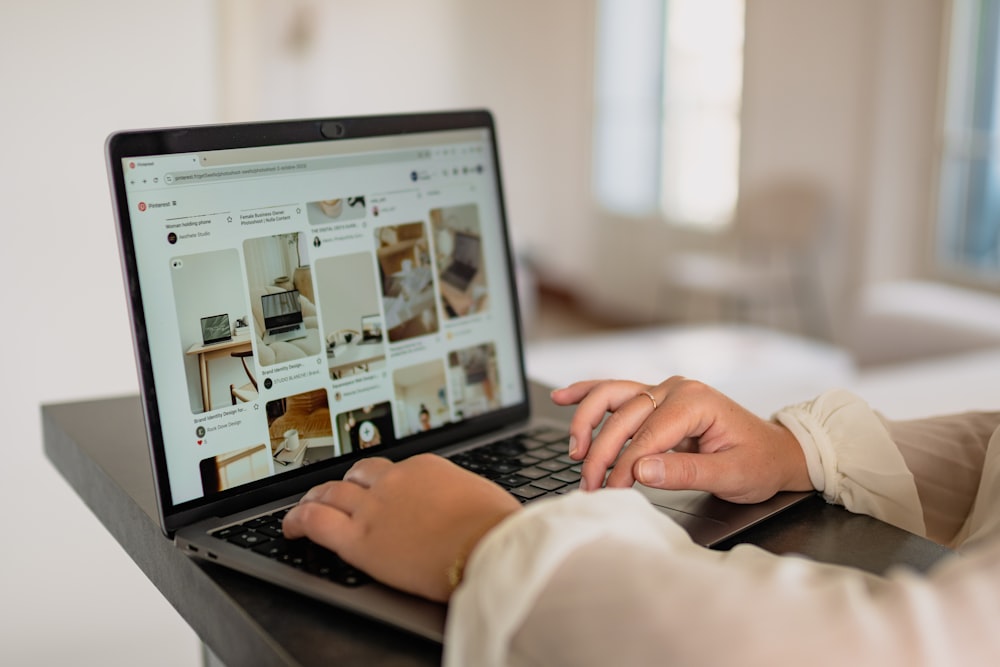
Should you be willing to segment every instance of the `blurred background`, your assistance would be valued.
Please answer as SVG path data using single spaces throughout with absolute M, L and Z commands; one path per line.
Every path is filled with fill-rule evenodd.
M 861 387 L 879 399 L 903 384 L 937 395 L 946 380 L 979 391 L 968 370 L 994 377 L 977 353 L 1000 365 L 1000 174 L 997 149 L 1000 2 L 984 0 L 565 0 L 530 1 L 404 0 L 177 0 L 167 3 L 138 0 L 9 0 L 0 5 L 2 254 L 0 304 L 11 381 L 2 389 L 8 456 L 0 471 L 0 493 L 17 528 L 0 566 L 0 663 L 197 664 L 199 640 L 103 529 L 42 455 L 38 410 L 41 403 L 135 393 L 137 386 L 102 152 L 105 136 L 114 129 L 486 106 L 496 114 L 510 225 L 520 270 L 530 370 L 550 383 L 573 379 L 553 346 L 585 356 L 600 337 L 759 328 L 836 359 L 836 372 L 812 378 Z M 604 360 L 625 375 L 630 365 L 613 357 Z

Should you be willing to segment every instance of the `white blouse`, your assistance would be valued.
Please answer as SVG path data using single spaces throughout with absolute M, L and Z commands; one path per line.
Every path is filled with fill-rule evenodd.
M 804 449 L 812 483 L 830 501 L 959 548 L 961 554 L 943 560 L 926 576 L 898 567 L 884 577 L 796 557 L 776 556 L 745 544 L 723 553 L 694 545 L 685 532 L 631 489 L 576 493 L 535 503 L 501 523 L 482 540 L 469 559 L 464 579 L 449 607 L 444 663 L 451 666 L 660 665 L 893 665 L 1000 665 L 1000 413 L 978 413 L 908 422 L 889 422 L 852 394 L 836 390 L 807 403 L 784 409 L 774 417 L 794 433 Z

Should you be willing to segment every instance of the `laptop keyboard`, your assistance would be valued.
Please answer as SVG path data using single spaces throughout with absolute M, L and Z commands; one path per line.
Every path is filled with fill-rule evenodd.
M 306 539 L 288 540 L 284 538 L 281 528 L 281 521 L 290 507 L 212 532 L 213 536 L 253 551 L 288 565 L 345 586 L 358 586 L 371 581 L 370 577 L 347 563 L 334 553 Z
M 565 431 L 548 428 L 542 428 L 456 454 L 449 457 L 456 464 L 491 480 L 503 487 L 523 503 L 554 495 L 560 495 L 578 488 L 582 463 L 568 457 L 568 435 Z
M 548 428 L 542 428 L 448 456 L 456 464 L 491 480 L 503 487 L 524 504 L 544 497 L 563 494 L 579 486 L 581 463 L 568 457 L 568 434 L 564 431 Z M 334 553 L 306 539 L 285 540 L 281 528 L 281 522 L 289 507 L 214 531 L 213 536 L 299 569 L 345 586 L 358 586 L 371 581 L 369 576 L 345 562 Z

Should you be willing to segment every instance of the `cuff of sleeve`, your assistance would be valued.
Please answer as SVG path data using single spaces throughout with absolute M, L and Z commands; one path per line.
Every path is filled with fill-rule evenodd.
M 833 390 L 811 401 L 783 409 L 774 418 L 791 431 L 802 447 L 812 484 L 830 502 L 841 504 L 851 511 L 870 515 L 921 535 L 925 533 L 922 511 L 914 479 L 881 419 L 862 399 L 844 390 Z
M 816 439 L 817 434 L 812 427 L 817 425 L 811 420 L 801 418 L 796 408 L 786 408 L 774 416 L 774 420 L 789 430 L 797 440 L 803 452 L 811 484 L 816 490 L 825 495 L 826 487 L 826 472 Z

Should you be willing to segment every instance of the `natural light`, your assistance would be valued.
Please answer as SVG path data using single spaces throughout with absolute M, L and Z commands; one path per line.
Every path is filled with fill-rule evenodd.
M 738 179 L 744 31 L 744 0 L 606 0 L 601 3 L 599 20 L 595 141 L 595 186 L 600 203 L 612 212 L 645 216 L 657 210 L 667 222 L 711 228 L 724 225 L 730 220 L 738 192 Z

